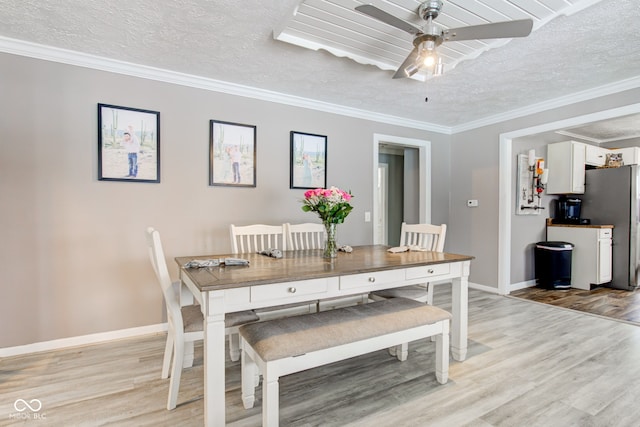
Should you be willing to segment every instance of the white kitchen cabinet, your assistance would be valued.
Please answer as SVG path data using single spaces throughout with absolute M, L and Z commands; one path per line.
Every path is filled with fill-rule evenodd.
M 640 147 L 629 147 L 625 148 L 608 150 L 608 152 L 615 153 L 622 153 L 622 158 L 624 165 L 640 164 Z
M 610 282 L 612 278 L 612 226 L 571 226 L 553 225 L 547 227 L 547 241 L 562 241 L 574 244 L 572 255 L 572 267 L 571 288 L 590 290 L 592 284 L 597 285 Z
M 612 152 L 611 150 L 593 145 L 585 144 L 585 164 L 592 166 L 601 167 L 605 166 L 606 162 L 607 154 Z
M 549 175 L 547 185 L 545 190 L 547 194 L 583 194 L 585 190 L 585 173 L 586 151 L 586 144 L 574 141 L 565 141 L 547 145 L 547 167 L 549 171 Z

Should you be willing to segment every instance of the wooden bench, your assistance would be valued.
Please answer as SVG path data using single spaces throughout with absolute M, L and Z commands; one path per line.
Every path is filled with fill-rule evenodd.
M 401 361 L 407 358 L 407 343 L 422 338 L 436 336 L 436 378 L 441 385 L 447 382 L 449 362 L 449 324 L 451 316 L 447 311 L 412 300 L 401 297 L 327 311 L 244 325 L 239 328 L 242 351 L 242 398 L 245 409 L 254 406 L 257 368 L 263 377 L 262 410 L 263 426 L 279 426 L 279 377 L 390 347 L 398 346 L 397 357 Z

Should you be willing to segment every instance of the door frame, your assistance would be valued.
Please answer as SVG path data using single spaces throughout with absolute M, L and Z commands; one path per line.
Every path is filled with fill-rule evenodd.
M 376 222 L 373 223 L 374 229 L 374 240 L 381 244 L 388 244 L 388 219 L 385 211 L 379 211 L 381 206 L 386 206 L 388 202 L 389 166 L 387 163 L 378 163 L 378 170 L 377 181 L 379 185 L 376 186 L 376 195 L 378 195 L 376 209 L 377 214 L 375 218 Z M 378 226 L 378 220 L 382 219 L 381 230 Z M 383 194 L 384 200 L 379 199 L 380 194 Z
M 380 214 L 378 211 L 378 193 L 377 189 L 379 154 L 379 147 L 382 143 L 399 147 L 409 147 L 418 149 L 419 165 L 419 186 L 418 190 L 419 198 L 418 204 L 419 208 L 419 217 L 421 223 L 431 223 L 431 142 L 427 140 L 423 140 L 382 134 L 373 134 L 373 154 L 372 177 L 373 208 L 372 219 L 372 226 L 374 228 Z M 378 235 L 372 228 L 373 244 L 380 244 Z

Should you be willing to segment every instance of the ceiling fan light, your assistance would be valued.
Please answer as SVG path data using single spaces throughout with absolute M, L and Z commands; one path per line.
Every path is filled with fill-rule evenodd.
M 444 65 L 442 61 L 442 58 L 438 58 L 438 61 L 435 66 L 434 69 L 433 75 L 436 76 L 441 76 L 443 73 L 444 69 Z
M 404 71 L 404 72 L 408 78 L 412 76 L 418 72 L 419 68 L 420 67 L 415 64 L 411 64 L 405 68 Z
M 434 51 L 433 53 L 427 54 L 423 59 L 423 65 L 428 68 L 431 69 L 437 64 L 437 59 L 438 61 L 437 53 L 436 55 Z

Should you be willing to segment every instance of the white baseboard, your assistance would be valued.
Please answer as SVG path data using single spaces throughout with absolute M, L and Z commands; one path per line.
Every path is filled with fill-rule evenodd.
M 166 332 L 168 328 L 167 323 L 159 324 L 93 334 L 66 338 L 12 347 L 0 348 L 0 357 L 6 357 L 15 356 L 38 352 L 47 351 L 98 343 L 119 339 L 128 338 L 155 333 Z
M 469 288 L 477 289 L 486 292 L 496 294 L 498 294 L 498 288 L 479 284 L 470 282 L 468 284 Z
M 508 289 L 508 293 L 518 290 L 536 286 L 536 279 L 517 283 L 510 284 Z

